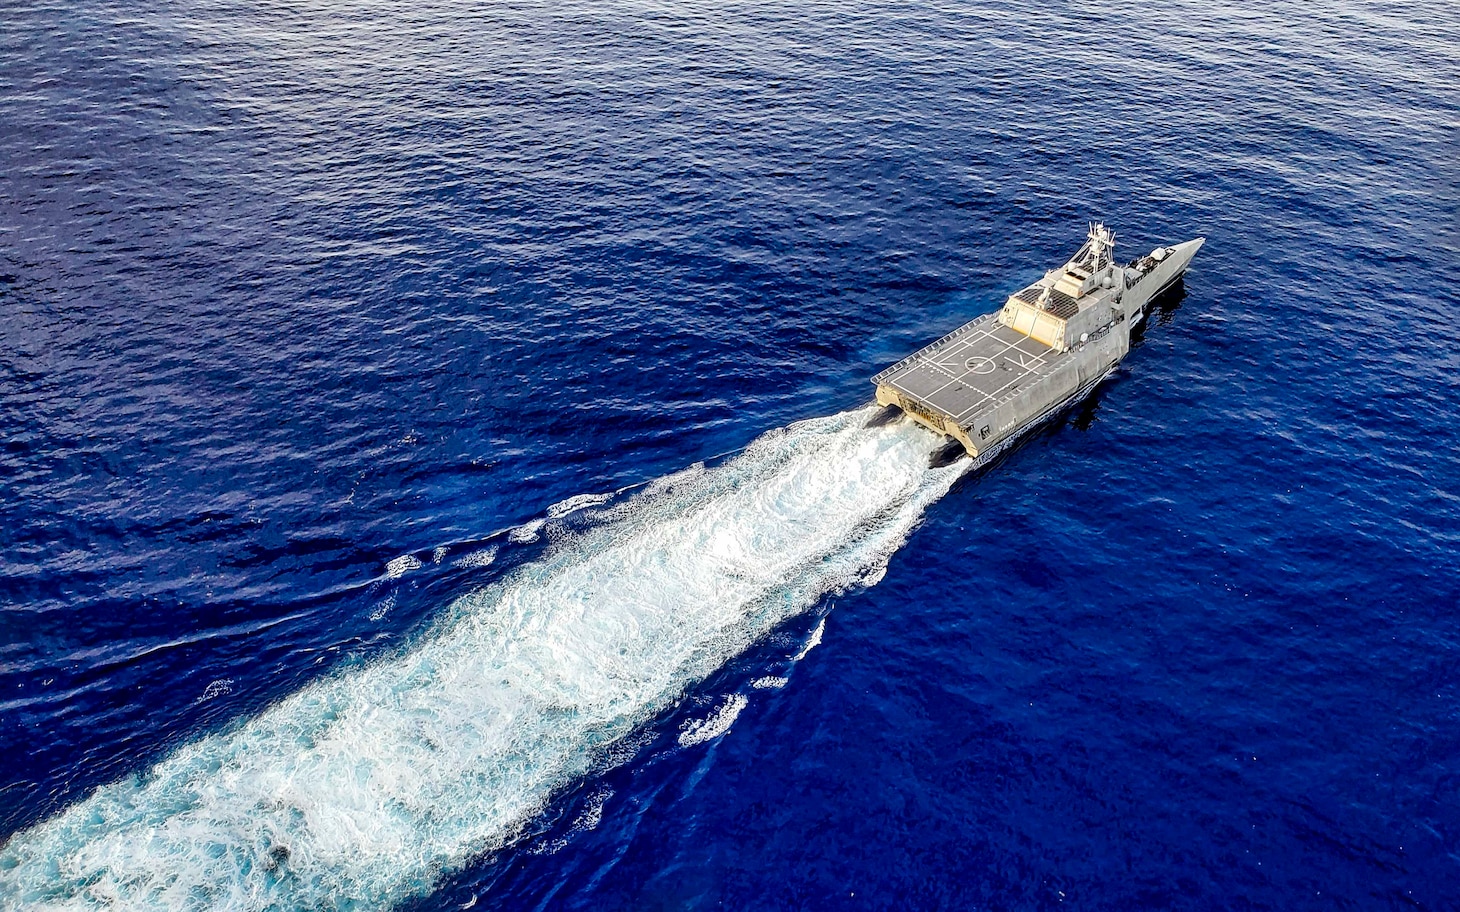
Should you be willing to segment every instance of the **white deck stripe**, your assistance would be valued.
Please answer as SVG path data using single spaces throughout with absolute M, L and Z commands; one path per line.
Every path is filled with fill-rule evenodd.
M 1003 325 L 990 320 L 976 331 L 952 340 L 946 348 L 926 354 L 917 352 L 897 377 L 889 378 L 887 382 L 904 394 L 961 424 L 967 418 L 1001 401 L 1008 391 L 1044 370 L 1053 361 L 1049 356 L 1059 352 L 1024 336 L 1012 340 L 998 337 L 994 333 Z M 956 414 L 936 404 L 933 400 L 954 385 L 967 380 L 971 373 L 966 367 L 966 354 L 981 343 L 986 345 L 991 338 L 1002 346 L 996 351 L 979 353 L 979 357 L 996 361 L 1017 352 L 1021 370 L 1012 379 L 987 393 L 975 384 L 968 384 L 958 393 L 969 398 L 977 397 L 973 403 Z M 901 382 L 924 369 L 935 375 L 948 378 L 947 382 L 926 394 L 916 393 Z M 1036 352 L 1027 351 L 1021 344 L 1027 340 L 1042 351 Z

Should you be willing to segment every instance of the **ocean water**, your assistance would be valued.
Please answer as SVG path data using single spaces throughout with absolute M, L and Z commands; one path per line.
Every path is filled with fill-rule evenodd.
M 0 909 L 1455 909 L 1460 891 L 1460 365 L 1460 17 L 1439 3 L 536 3 L 74 2 L 0 8 Z M 871 374 L 979 313 L 1074 250 L 1092 219 L 1114 226 L 1124 258 L 1198 235 L 1209 240 L 1119 370 L 1092 398 L 985 472 L 925 468 L 939 440 L 903 423 L 868 429 Z

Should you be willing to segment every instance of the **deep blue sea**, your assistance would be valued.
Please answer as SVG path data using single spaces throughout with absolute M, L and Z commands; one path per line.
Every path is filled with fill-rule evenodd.
M 0 910 L 1443 910 L 1460 908 L 1460 17 L 1448 3 L 1363 2 L 601 2 L 0 0 Z M 872 373 L 977 315 L 1070 255 L 1095 219 L 1115 228 L 1121 260 L 1200 235 L 1208 242 L 1119 369 L 1090 399 L 985 472 L 926 467 L 939 441 L 908 424 L 869 428 Z

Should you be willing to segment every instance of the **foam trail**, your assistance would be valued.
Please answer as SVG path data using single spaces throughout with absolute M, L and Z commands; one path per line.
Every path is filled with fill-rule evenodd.
M 385 579 L 398 579 L 405 574 L 422 566 L 421 561 L 413 555 L 402 555 L 386 563 Z
M 618 746 L 683 693 L 790 616 L 859 581 L 900 545 L 927 505 L 947 491 L 961 468 L 926 469 L 928 456 L 941 442 L 909 425 L 864 429 L 868 409 L 797 424 L 768 434 L 725 465 L 684 474 L 603 510 L 596 522 L 501 582 L 456 600 L 429 634 L 403 655 L 314 683 L 239 727 L 186 745 L 145 774 L 103 787 L 73 807 L 12 837 L 0 850 L 0 909 L 379 909 L 429 890 L 442 873 L 512 842 L 558 790 L 623 755 Z
M 706 718 L 687 721 L 682 728 L 679 738 L 679 744 L 686 747 L 712 740 L 728 731 L 748 703 L 747 697 L 739 694 L 733 694 L 726 697 L 723 703 Z
M 793 662 L 798 662 L 805 658 L 815 647 L 821 644 L 825 629 L 825 618 L 822 618 L 801 649 L 792 659 Z

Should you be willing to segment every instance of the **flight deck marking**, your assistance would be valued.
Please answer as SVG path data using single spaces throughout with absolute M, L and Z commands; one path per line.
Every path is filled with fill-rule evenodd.
M 1045 366 L 1043 363 L 1035 365 L 1034 369 L 1019 374 L 1013 379 L 998 388 L 992 393 L 983 394 L 985 400 L 994 403 L 995 409 L 1007 399 L 1002 395 L 1012 387 L 1018 387 L 1025 379 L 1038 372 L 1038 368 Z M 953 416 L 955 421 L 961 426 L 966 417 L 972 414 L 976 417 L 975 409 L 982 408 L 986 402 L 980 402 L 960 412 L 957 416 Z
M 980 399 L 955 415 L 954 420 L 961 425 L 967 416 L 978 413 L 992 402 L 996 408 L 1006 391 L 1019 386 L 1046 364 L 1043 355 L 1034 355 L 1017 347 L 1026 339 L 1020 338 L 1011 342 L 1005 341 L 1003 350 L 999 355 L 1006 355 L 1011 349 L 1019 353 L 1018 362 L 1023 369 L 1014 377 L 991 392 L 974 390 L 980 394 Z M 1033 363 L 1029 362 L 1026 357 L 1033 358 Z
M 967 416 L 985 409 L 992 402 L 996 408 L 1005 398 L 1008 391 L 1017 387 L 1048 364 L 1045 356 L 1052 352 L 1058 356 L 1058 351 L 1021 335 L 1011 340 L 994 335 L 999 324 L 989 323 L 966 335 L 955 338 L 943 349 L 916 359 L 895 377 L 888 377 L 889 383 L 924 405 L 962 425 Z M 1006 364 L 1017 363 L 1020 368 L 1016 375 L 991 393 L 983 391 L 976 386 L 962 387 L 961 382 L 966 381 L 973 372 L 968 364 L 977 359 L 968 359 L 962 366 L 963 370 L 956 374 L 950 368 L 949 361 L 956 362 L 963 352 L 991 338 L 1002 347 L 994 357 L 1014 356 L 1006 359 Z M 932 368 L 935 374 L 950 378 L 931 393 L 918 393 L 899 382 L 917 373 L 922 366 Z M 956 413 L 933 401 L 955 384 L 960 384 L 960 398 L 967 399 L 976 396 L 974 403 Z M 1040 349 L 1040 353 L 1029 352 L 1020 347 L 1025 341 Z

